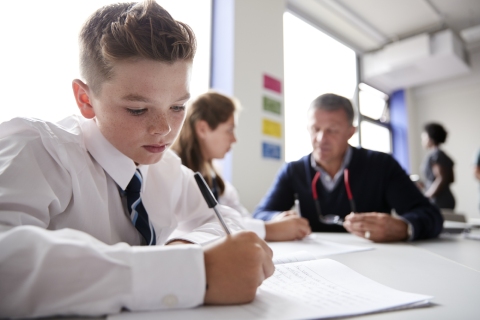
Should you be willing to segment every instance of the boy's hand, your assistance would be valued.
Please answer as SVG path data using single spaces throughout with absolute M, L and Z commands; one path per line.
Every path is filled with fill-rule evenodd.
M 270 221 L 265 222 L 266 235 L 265 238 L 268 241 L 283 241 L 298 240 L 302 239 L 311 233 L 311 228 L 310 228 L 308 220 L 297 215 L 284 215 L 281 219 L 277 219 Z
M 205 247 L 204 254 L 206 272 L 207 288 L 204 300 L 204 304 L 239 304 L 251 302 L 255 297 L 257 288 L 264 280 L 272 275 L 275 269 L 272 260 L 273 255 L 272 251 L 265 242 L 252 232 L 246 231 L 242 231 L 223 238 Z

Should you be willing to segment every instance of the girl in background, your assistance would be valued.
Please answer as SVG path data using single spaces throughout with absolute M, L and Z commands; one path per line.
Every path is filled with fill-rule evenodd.
M 454 163 L 450 157 L 445 152 L 440 149 L 440 145 L 446 141 L 447 133 L 443 126 L 437 123 L 429 123 L 424 126 L 424 130 L 421 135 L 423 147 L 429 152 L 422 166 L 422 170 L 425 180 L 425 184 L 424 188 L 426 197 L 430 198 L 430 200 L 440 208 L 445 209 L 454 209 L 455 205 L 455 199 L 450 189 L 450 184 L 454 182 L 454 174 L 453 169 Z
M 222 159 L 236 141 L 235 132 L 234 134 L 236 114 L 239 110 L 239 104 L 234 99 L 215 92 L 207 92 L 191 102 L 187 109 L 187 114 L 185 122 L 179 136 L 172 147 L 182 160 L 182 164 L 194 171 L 201 173 L 211 189 L 215 197 L 219 203 L 233 208 L 242 214 L 245 226 L 267 240 L 272 241 L 283 241 L 301 239 L 311 233 L 311 229 L 307 220 L 293 213 L 279 215 L 277 219 L 267 222 L 251 218 L 250 213 L 240 203 L 237 191 L 228 181 L 223 180 L 212 163 L 213 159 Z

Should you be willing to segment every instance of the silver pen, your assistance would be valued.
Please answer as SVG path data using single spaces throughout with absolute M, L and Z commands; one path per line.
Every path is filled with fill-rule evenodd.
M 195 179 L 200 190 L 209 208 L 213 208 L 215 213 L 223 228 L 227 235 L 230 235 L 231 233 L 222 216 L 216 207 L 218 203 L 203 177 L 198 171 L 194 175 Z

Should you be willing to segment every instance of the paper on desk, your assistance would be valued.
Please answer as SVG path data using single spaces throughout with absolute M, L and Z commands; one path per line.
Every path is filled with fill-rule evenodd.
M 470 239 L 476 240 L 480 240 L 480 230 L 475 229 L 473 230 L 468 231 L 470 232 L 464 233 L 465 238 Z
M 315 260 L 277 265 L 274 276 L 264 281 L 254 302 L 242 307 L 256 317 L 264 319 L 322 318 L 357 315 L 391 309 L 425 304 L 433 297 L 403 292 L 387 287 L 367 278 L 338 262 L 328 259 Z
M 274 265 L 289 263 L 305 261 L 316 260 L 316 257 L 306 251 L 296 251 L 298 252 L 289 253 L 285 254 L 277 255 L 272 259 Z
M 156 319 L 164 317 L 170 319 L 184 319 L 189 318 L 213 320 L 218 319 L 288 319 L 311 318 L 326 318 L 357 315 L 417 306 L 425 304 L 433 297 L 399 291 L 380 284 L 361 275 L 341 263 L 328 259 L 316 260 L 281 264 L 276 266 L 276 270 L 273 276 L 263 282 L 254 301 L 249 304 L 237 306 L 215 307 L 201 307 L 196 309 L 167 311 L 148 313 L 126 313 L 108 317 L 113 320 L 128 319 Z
M 274 260 L 278 255 L 282 255 L 302 251 L 307 251 L 311 255 L 318 259 L 328 257 L 339 254 L 349 253 L 363 251 L 372 250 L 372 247 L 366 247 L 342 244 L 321 239 L 317 237 L 309 237 L 299 241 L 277 242 L 269 242 L 268 244 L 272 249 L 274 253 Z

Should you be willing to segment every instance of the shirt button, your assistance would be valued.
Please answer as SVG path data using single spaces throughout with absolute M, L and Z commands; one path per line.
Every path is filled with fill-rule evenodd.
M 167 306 L 168 307 L 174 307 L 178 304 L 178 300 L 176 296 L 171 294 L 170 295 L 166 295 L 162 300 L 163 305 Z

